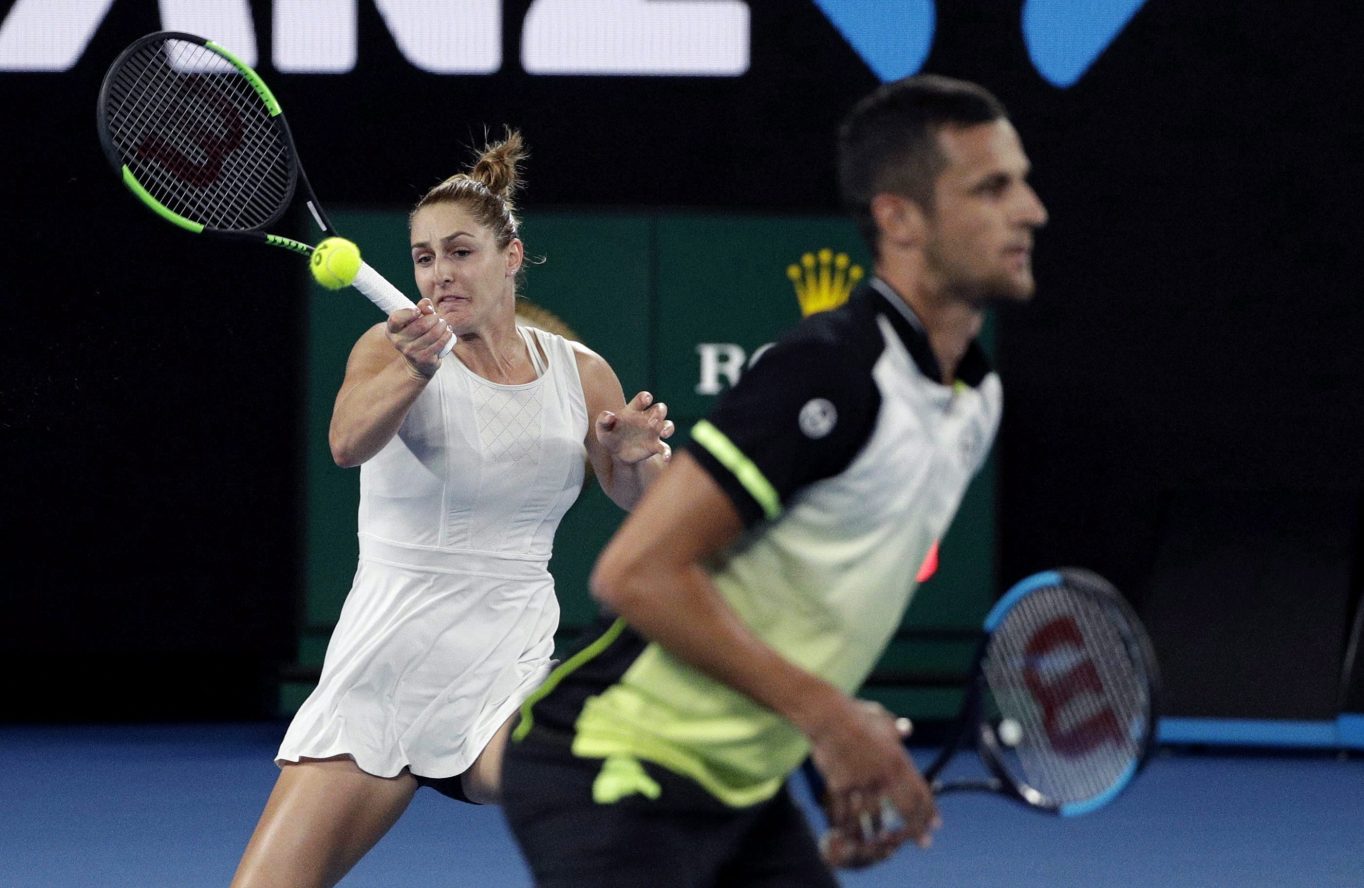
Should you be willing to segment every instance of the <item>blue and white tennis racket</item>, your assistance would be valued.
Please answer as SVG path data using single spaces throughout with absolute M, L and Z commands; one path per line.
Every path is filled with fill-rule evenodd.
M 953 738 L 923 774 L 936 794 L 975 790 L 995 792 L 1045 812 L 1070 817 L 1094 811 L 1115 799 L 1143 769 L 1154 747 L 1158 717 L 1159 671 L 1150 641 L 1137 615 L 1110 583 L 1090 571 L 1070 567 L 1033 574 L 1013 586 L 988 613 Z M 967 744 L 973 744 L 988 773 L 986 777 L 943 779 L 946 764 Z
M 1033 574 L 1011 587 L 986 616 L 962 704 L 947 743 L 923 774 L 935 796 L 965 791 L 990 791 L 1051 815 L 1074 816 L 1094 811 L 1114 800 L 1142 770 L 1153 751 L 1158 719 L 1159 672 L 1151 644 L 1137 615 L 1108 581 L 1088 570 L 1065 568 Z M 973 777 L 943 776 L 948 763 L 968 745 L 975 749 L 987 773 Z M 902 825 L 898 814 L 884 799 L 881 814 L 863 819 L 863 840 Z M 824 802 L 824 782 L 808 760 L 804 769 L 815 799 Z M 866 865 L 866 858 L 850 865 Z

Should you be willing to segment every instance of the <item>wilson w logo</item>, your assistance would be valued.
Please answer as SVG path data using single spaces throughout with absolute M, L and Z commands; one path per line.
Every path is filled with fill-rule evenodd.
M 1075 620 L 1068 616 L 1051 620 L 1033 633 L 1025 650 L 1024 681 L 1042 711 L 1044 730 L 1053 748 L 1063 756 L 1080 757 L 1108 743 L 1120 745 L 1126 740 L 1126 735 L 1115 713 L 1106 704 L 1082 717 L 1076 717 L 1075 710 L 1083 708 L 1087 700 L 1104 700 L 1104 687 L 1097 668 L 1085 653 L 1083 635 Z

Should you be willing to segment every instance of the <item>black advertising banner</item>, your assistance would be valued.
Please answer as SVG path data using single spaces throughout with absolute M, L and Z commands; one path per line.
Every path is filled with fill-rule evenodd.
M 14 717 L 65 717 L 53 695 L 56 667 L 85 669 L 122 695 L 121 716 L 234 718 L 272 710 L 281 668 L 307 658 L 308 630 L 329 618 L 307 591 L 321 527 L 309 507 L 319 392 L 334 391 L 339 365 L 314 360 L 316 348 L 344 349 L 374 310 L 352 294 L 312 294 L 296 255 L 207 239 L 170 227 L 131 200 L 100 151 L 92 113 L 104 69 L 130 41 L 163 27 L 210 36 L 256 67 L 281 101 L 313 185 L 328 208 L 382 219 L 367 249 L 405 279 L 402 216 L 426 188 L 465 165 L 484 136 L 517 126 L 531 147 L 522 210 L 548 261 L 530 274 L 528 290 L 616 363 L 626 387 L 657 386 L 687 420 L 800 310 L 786 269 L 826 250 L 870 271 L 865 249 L 840 217 L 833 169 L 835 128 L 850 105 L 880 82 L 923 70 L 978 80 L 1000 95 L 1019 128 L 1052 221 L 1037 237 L 1035 302 L 994 316 L 992 345 L 1005 381 L 1005 419 L 977 544 L 992 555 L 963 581 L 974 591 L 1002 586 L 1038 568 L 1077 563 L 1109 576 L 1140 608 L 1159 605 L 1157 643 L 1178 663 L 1189 653 L 1175 554 L 1185 515 L 1222 515 L 1227 490 L 1286 507 L 1258 514 L 1257 534 L 1323 500 L 1346 506 L 1316 511 L 1338 563 L 1302 574 L 1301 606 L 1323 608 L 1311 624 L 1343 653 L 1358 601 L 1364 317 L 1355 254 L 1364 237 L 1364 126 L 1345 97 L 1361 93 L 1363 18 L 1350 4 L 1138 0 L 227 0 L 0 0 L 1 290 L 8 302 L 0 407 L 6 547 L 23 581 L 6 585 L 0 649 L 33 679 L 14 703 Z M 1271 617 L 1244 626 L 1248 643 L 1285 662 L 1278 698 L 1334 699 L 1344 680 L 1303 666 L 1273 640 Z M 576 557 L 589 562 L 605 530 L 584 518 Z M 1228 676 L 1185 684 L 1188 710 Z M 352 565 L 334 564 L 326 584 L 343 583 Z M 1251 539 L 1227 527 L 1200 540 Z M 1233 602 L 1243 591 L 1216 587 L 1207 596 Z

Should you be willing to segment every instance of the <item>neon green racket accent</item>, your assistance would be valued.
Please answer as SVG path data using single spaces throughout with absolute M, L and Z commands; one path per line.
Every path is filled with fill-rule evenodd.
M 700 420 L 692 430 L 692 440 L 712 454 L 725 468 L 729 470 L 745 489 L 763 509 L 767 519 L 774 519 L 782 513 L 780 496 L 756 464 L 739 449 L 728 437 L 706 420 Z
M 512 736 L 513 742 L 520 742 L 533 727 L 533 716 L 532 707 L 541 699 L 551 693 L 564 678 L 582 665 L 595 657 L 616 640 L 626 627 L 625 620 L 617 619 L 602 636 L 554 670 L 540 687 L 523 702 L 521 709 L 521 719 Z
M 271 90 L 252 69 L 231 52 L 213 41 L 209 40 L 205 42 L 206 47 L 221 56 L 235 67 L 245 77 L 259 96 L 269 109 L 272 117 L 281 114 L 281 109 Z
M 202 233 L 205 226 L 173 212 L 158 201 L 138 181 L 125 164 L 122 168 L 122 178 L 125 185 L 143 202 L 160 216 L 175 225 L 194 233 Z
M 308 244 L 276 235 L 266 234 L 266 240 L 270 245 L 285 248 L 304 255 L 308 255 L 312 253 L 314 248 Z

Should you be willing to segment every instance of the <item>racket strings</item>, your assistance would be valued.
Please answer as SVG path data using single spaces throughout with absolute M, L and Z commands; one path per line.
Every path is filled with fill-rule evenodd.
M 202 141 L 204 134 L 202 128 L 177 126 L 127 139 L 127 143 L 135 147 L 130 166 L 143 185 L 160 201 L 181 214 L 216 228 L 235 228 L 257 224 L 262 214 L 241 198 L 243 183 L 224 174 L 225 158 L 214 158 L 212 145 L 206 152 Z M 189 78 L 181 78 L 178 89 L 160 92 L 155 107 L 143 110 L 146 119 L 166 119 L 168 113 L 178 113 L 185 122 L 182 110 L 192 98 Z M 220 183 L 216 192 L 204 190 L 205 178 L 209 184 Z M 145 154 L 150 147 L 156 154 L 149 159 Z M 196 167 L 196 157 L 204 165 Z M 237 208 L 235 215 L 229 212 L 229 208 Z M 227 141 L 221 147 L 234 144 Z
M 993 633 L 983 666 L 989 691 L 1001 717 L 1013 720 L 1021 729 L 1017 743 L 1005 758 L 1004 767 L 1022 772 L 1014 776 L 1060 805 L 1096 799 L 1122 783 L 1144 755 L 1150 698 L 1144 667 L 1121 631 L 1120 615 L 1099 597 L 1060 586 L 1038 590 L 1022 599 Z
M 222 230 L 248 230 L 262 227 L 277 218 L 291 198 L 295 175 L 291 150 L 249 80 L 215 53 L 198 44 L 173 38 L 148 44 L 126 58 L 112 77 L 105 112 L 111 142 L 136 179 L 153 197 L 171 211 L 210 228 Z
M 214 218 L 212 227 L 227 228 L 254 227 L 269 220 L 270 208 L 260 209 L 243 194 L 254 178 L 265 186 L 260 192 L 270 204 L 271 189 L 287 200 L 287 192 L 279 189 L 280 177 L 270 177 L 270 165 L 276 166 L 282 151 L 265 110 L 246 82 L 217 55 L 196 44 L 169 40 L 166 53 L 156 53 L 151 58 L 169 61 L 158 69 L 157 74 L 170 88 L 161 89 L 162 100 L 155 119 L 165 120 L 170 113 L 176 125 L 149 135 L 167 142 L 184 158 L 203 157 L 208 170 L 179 167 L 164 163 L 153 166 L 157 181 L 183 202 L 212 194 L 193 187 L 204 173 L 217 173 L 213 180 L 221 183 L 216 206 L 225 213 Z M 216 143 L 203 140 L 227 119 L 234 124 Z M 233 175 L 232 164 L 254 163 L 256 169 L 244 168 L 241 175 Z M 231 208 L 239 208 L 236 215 L 227 214 Z M 231 73 L 212 73 L 215 69 Z M 167 141 L 168 131 L 174 138 Z

